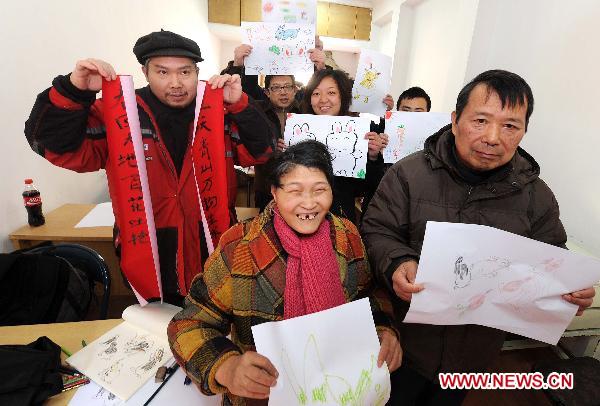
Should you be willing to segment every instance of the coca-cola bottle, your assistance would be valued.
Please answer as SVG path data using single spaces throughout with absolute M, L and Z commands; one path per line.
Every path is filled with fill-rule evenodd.
M 24 204 L 28 213 L 28 221 L 29 225 L 34 226 L 40 226 L 45 223 L 45 219 L 42 210 L 42 202 L 41 198 L 40 193 L 36 188 L 33 183 L 32 179 L 25 179 L 25 187 L 22 195 L 24 200 Z

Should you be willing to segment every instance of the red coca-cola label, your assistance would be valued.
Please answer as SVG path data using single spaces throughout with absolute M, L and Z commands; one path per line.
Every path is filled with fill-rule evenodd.
M 42 204 L 41 196 L 37 195 L 39 196 L 25 197 L 23 197 L 25 206 L 34 206 Z

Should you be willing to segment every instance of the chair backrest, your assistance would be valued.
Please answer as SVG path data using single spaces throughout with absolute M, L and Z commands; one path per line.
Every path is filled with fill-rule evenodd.
M 92 249 L 82 245 L 70 243 L 62 243 L 54 245 L 40 247 L 27 251 L 30 253 L 49 253 L 65 259 L 73 266 L 86 272 L 89 279 L 99 283 L 103 286 L 103 293 L 100 302 L 100 310 L 99 319 L 106 319 L 107 316 L 111 282 L 109 269 L 102 256 Z

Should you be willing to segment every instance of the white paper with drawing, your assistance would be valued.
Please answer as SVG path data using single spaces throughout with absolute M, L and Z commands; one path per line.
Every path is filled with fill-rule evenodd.
M 144 404 L 163 382 L 156 383 L 152 376 L 143 386 L 130 397 L 127 401 L 123 401 L 107 390 L 92 382 L 79 388 L 69 403 L 69 406 L 139 406 Z M 174 374 L 165 385 L 157 394 L 150 405 L 167 405 L 171 404 L 179 406 L 221 406 L 221 396 L 207 396 L 201 393 L 199 389 L 194 385 L 183 385 L 184 380 L 186 375 L 182 369 L 178 368 Z M 167 366 L 173 363 L 173 357 L 167 361 Z
M 169 321 L 181 308 L 164 303 L 150 303 L 146 306 L 134 305 L 129 307 L 122 313 L 125 321 L 85 347 L 67 359 L 68 363 L 82 372 L 94 381 L 125 401 L 138 390 L 172 355 L 168 344 L 166 331 Z
M 305 72 L 313 72 L 313 63 L 309 60 L 308 50 L 315 47 L 315 29 L 314 25 L 284 23 L 259 23 L 241 22 L 242 42 L 253 46 L 252 52 L 244 60 L 245 74 L 251 75 L 264 74 L 295 74 Z
M 596 259 L 487 226 L 433 222 L 429 221 L 427 227 L 415 283 L 423 283 L 426 289 L 414 295 L 404 322 L 449 325 L 476 324 L 497 328 L 555 345 L 577 311 L 577 306 L 564 301 L 560 295 L 593 286 L 600 278 L 600 261 Z
M 379 116 L 383 116 L 386 110 L 386 106 L 383 102 L 384 97 L 390 91 L 391 75 L 391 57 L 378 52 L 362 49 L 359 60 L 352 91 L 352 102 L 351 111 L 358 112 L 371 113 Z
M 446 125 L 451 123 L 451 117 L 450 113 L 417 112 L 391 112 L 387 111 L 385 115 L 385 132 L 389 138 L 388 144 L 383 151 L 384 163 L 394 163 L 403 158 L 417 151 L 422 150 L 426 139 L 433 134 Z
M 265 323 L 252 327 L 252 332 L 257 352 L 267 357 L 273 364 L 279 373 L 277 385 L 271 389 L 269 403 L 273 405 L 378 405 L 384 406 L 389 398 L 390 388 L 389 372 L 385 364 L 380 368 L 376 367 L 380 347 L 368 299 L 362 299 L 328 310 L 282 321 Z
M 364 117 L 334 116 L 288 113 L 284 135 L 284 140 L 287 146 L 309 139 L 316 140 L 326 144 L 332 156 L 332 162 L 335 175 L 349 177 L 364 178 L 366 173 L 366 166 L 368 150 L 368 141 L 364 138 L 366 133 L 370 131 L 370 120 Z
M 317 0 L 262 0 L 262 22 L 274 22 L 278 23 L 282 22 L 289 23 L 312 24 L 316 24 L 317 6 Z

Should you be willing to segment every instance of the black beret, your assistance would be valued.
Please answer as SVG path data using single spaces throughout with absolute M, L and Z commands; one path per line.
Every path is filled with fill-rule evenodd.
M 133 47 L 133 51 L 139 63 L 143 65 L 148 58 L 156 56 L 178 56 L 190 58 L 196 62 L 201 62 L 203 59 L 198 44 L 192 40 L 175 33 L 168 31 L 163 30 L 148 34 L 138 39 Z

